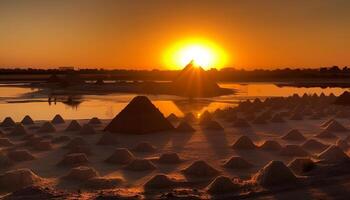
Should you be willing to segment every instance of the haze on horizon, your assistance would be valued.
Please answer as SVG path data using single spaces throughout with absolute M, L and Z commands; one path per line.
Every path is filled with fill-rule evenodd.
M 165 51 L 177 42 L 190 38 L 204 38 L 214 43 L 226 52 L 228 58 L 224 67 L 235 67 L 248 69 L 257 68 L 263 68 L 270 69 L 280 67 L 315 67 L 336 65 L 343 66 L 350 64 L 349 48 L 350 42 L 350 0 L 310 0 L 306 1 L 298 0 L 293 1 L 285 0 L 191 0 L 76 0 L 72 1 L 68 0 L 51 1 L 43 0 L 0 0 L 0 67 L 18 67 L 22 66 L 39 67 L 73 66 L 82 67 L 95 67 L 141 69 L 172 69 L 180 66 L 169 66 L 163 59 Z

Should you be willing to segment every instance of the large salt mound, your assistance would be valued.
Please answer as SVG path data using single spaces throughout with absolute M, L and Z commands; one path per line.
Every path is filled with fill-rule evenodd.
M 177 125 L 176 131 L 181 132 L 195 132 L 195 130 L 190 124 L 185 121 L 181 121 L 178 126 Z
M 116 134 L 111 133 L 107 132 L 102 135 L 100 139 L 97 143 L 99 145 L 115 145 L 119 143 L 118 139 L 118 135 Z
M 0 147 L 6 147 L 14 145 L 8 138 L 0 138 Z
M 255 145 L 249 137 L 245 136 L 241 136 L 232 146 L 233 149 L 242 150 L 246 150 L 255 149 L 256 147 Z
M 156 147 L 155 147 L 148 142 L 142 142 L 138 144 L 132 149 L 132 150 L 136 152 L 147 153 L 155 152 L 156 151 Z
M 49 122 L 45 122 L 38 130 L 39 133 L 51 133 L 56 131 L 56 128 L 52 125 L 53 124 Z
M 136 96 L 107 126 L 104 130 L 114 133 L 137 134 L 145 134 L 163 131 L 168 131 L 173 129 L 172 125 L 163 115 L 152 103 L 146 96 Z
M 283 162 L 279 161 L 270 161 L 270 162 L 256 173 L 251 179 L 255 181 L 259 184 L 265 187 L 273 186 L 277 186 L 289 184 L 296 183 L 297 179 L 295 175 L 293 173 Z
M 335 120 L 332 121 L 332 122 L 328 124 L 325 128 L 325 130 L 332 132 L 344 132 L 348 130 L 345 127 Z
M 119 178 L 113 178 L 97 177 L 93 177 L 95 178 L 88 179 L 86 183 L 84 185 L 85 187 L 90 189 L 95 190 L 111 189 L 119 186 L 123 181 L 123 179 Z
M 170 188 L 176 186 L 176 182 L 170 179 L 170 178 L 163 174 L 158 174 L 154 176 L 144 184 L 144 188 L 147 189 L 159 189 Z
M 16 124 L 12 118 L 10 117 L 6 117 L 2 122 L 0 125 L 2 127 L 12 127 L 16 125 Z
M 96 132 L 94 128 L 92 126 L 88 124 L 84 124 L 79 132 L 79 134 L 84 135 L 92 135 L 96 134 Z
M 249 123 L 244 119 L 236 119 L 233 124 L 233 127 L 242 128 L 246 128 L 251 127 Z
M 58 114 L 57 113 L 51 121 L 51 123 L 56 124 L 60 124 L 65 123 L 65 121 L 62 117 L 62 116 Z
M 339 137 L 335 135 L 334 134 L 327 130 L 323 130 L 323 131 L 315 136 L 316 137 L 322 139 L 336 139 Z
M 253 166 L 252 164 L 241 157 L 237 156 L 234 156 L 229 159 L 229 160 L 225 162 L 224 167 L 234 169 L 247 169 L 252 167 Z
M 231 193 L 238 191 L 240 189 L 240 185 L 233 182 L 230 178 L 223 176 L 217 176 L 207 187 L 207 189 L 208 193 L 212 194 L 216 194 Z
M 268 140 L 266 141 L 260 146 L 258 147 L 261 149 L 267 151 L 278 151 L 283 148 L 282 147 L 277 141 L 272 140 Z
M 36 159 L 35 158 L 28 150 L 12 150 L 8 152 L 7 155 L 11 160 L 18 162 L 32 160 Z
M 293 129 L 291 130 L 283 136 L 282 135 L 282 139 L 287 140 L 302 141 L 306 139 L 297 129 Z
M 83 146 L 87 145 L 86 141 L 81 137 L 77 137 L 73 139 L 68 143 L 68 144 L 63 147 L 64 148 L 70 149 L 75 147 L 78 146 Z
M 315 168 L 316 164 L 309 158 L 295 158 L 295 159 L 291 161 L 288 165 L 288 166 L 294 173 L 302 175 L 303 174 L 310 171 Z
M 327 162 L 340 162 L 349 161 L 349 157 L 348 156 L 343 150 L 336 146 L 332 145 L 318 155 L 318 158 Z
M 301 157 L 308 156 L 308 153 L 304 150 L 298 145 L 287 145 L 283 147 L 280 152 L 280 155 L 285 156 Z
M 276 123 L 281 123 L 285 122 L 285 121 L 282 116 L 282 115 L 278 113 L 274 115 L 270 121 Z
M 34 122 L 32 118 L 28 115 L 27 115 L 22 119 L 21 123 L 24 125 L 30 125 L 34 124 Z
M 11 132 L 10 135 L 26 135 L 27 133 L 27 132 L 22 124 L 16 124 L 14 128 Z
M 342 150 L 347 151 L 349 148 L 350 147 L 346 140 L 340 139 L 338 139 L 336 143 L 336 146 L 340 147 Z
M 162 154 L 161 154 L 158 160 L 160 163 L 169 164 L 180 163 L 181 161 L 181 160 L 177 153 L 164 153 Z
M 220 172 L 202 160 L 199 160 L 192 163 L 192 164 L 185 169 L 183 171 L 184 174 L 188 176 L 203 177 L 209 177 L 217 175 Z
M 88 163 L 89 162 L 87 158 L 86 154 L 80 153 L 72 153 L 74 154 L 69 154 L 64 157 L 63 160 L 58 163 L 58 165 L 67 166 L 75 166 L 84 165 Z
M 97 125 L 102 124 L 101 120 L 99 119 L 100 118 L 94 117 L 89 120 L 88 124 L 93 125 Z
M 35 150 L 42 151 L 47 151 L 53 149 L 53 147 L 50 140 L 41 140 L 39 141 L 33 146 Z
M 144 159 L 133 159 L 125 168 L 125 169 L 133 171 L 143 171 L 152 170 L 156 169 L 156 167 L 150 160 Z
M 205 129 L 210 130 L 216 130 L 221 131 L 219 130 L 224 130 L 224 129 L 218 122 L 214 120 L 209 120 L 211 121 L 206 122 L 205 126 L 204 124 Z
M 107 158 L 106 161 L 106 162 L 116 164 L 127 164 L 131 162 L 131 161 L 135 159 L 134 155 L 127 149 L 125 148 L 117 148 L 112 155 Z
M 80 131 L 82 127 L 81 126 L 78 122 L 79 121 L 73 120 L 72 120 L 65 130 L 66 131 Z
M 180 119 L 173 113 L 171 113 L 166 119 L 171 122 L 176 122 Z
M 42 178 L 38 176 L 29 169 L 18 169 L 14 170 L 8 171 L 3 174 L 0 175 L 0 186 L 1 190 L 9 191 L 13 191 L 32 185 L 40 183 L 43 179 Z
M 92 178 L 97 177 L 99 176 L 98 172 L 93 168 L 85 166 L 80 166 L 78 167 L 72 168 L 66 176 L 63 177 L 66 179 L 68 179 L 78 181 L 85 181 Z
M 323 150 L 322 151 L 327 148 L 327 145 L 324 144 L 314 139 L 309 139 L 302 144 L 302 148 L 309 150 L 321 150 L 319 151 Z

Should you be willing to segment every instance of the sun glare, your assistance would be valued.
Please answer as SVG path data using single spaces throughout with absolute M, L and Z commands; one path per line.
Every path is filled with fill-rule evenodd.
M 212 42 L 207 40 L 201 39 L 190 39 L 184 40 L 179 42 L 175 44 L 167 50 L 164 57 L 164 61 L 167 67 L 169 67 L 173 69 L 177 69 L 182 68 L 188 64 L 192 60 L 199 66 L 203 67 L 204 69 L 217 68 L 222 68 L 226 64 L 227 60 L 226 54 L 224 52 L 221 48 Z

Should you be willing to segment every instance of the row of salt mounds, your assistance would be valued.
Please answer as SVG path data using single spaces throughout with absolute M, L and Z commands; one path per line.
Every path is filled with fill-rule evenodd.
M 20 124 L 16 124 L 14 128 L 11 132 L 10 135 L 26 135 L 27 133 L 27 132 L 22 124 L 18 123 Z
M 298 145 L 287 145 L 283 147 L 282 148 L 280 152 L 280 155 L 285 156 L 290 156 L 295 157 L 293 156 L 300 157 L 304 157 L 309 155 L 305 150 Z
M 135 157 L 128 149 L 124 148 L 117 148 L 112 155 L 107 158 L 106 161 L 106 162 L 116 164 L 127 164 L 131 162 L 131 161 L 135 159 Z
M 241 137 L 237 139 L 237 140 L 232 146 L 233 149 L 242 150 L 251 150 L 256 148 L 256 146 L 249 137 L 245 136 L 241 136 Z
M 229 159 L 229 160 L 224 163 L 224 167 L 234 169 L 248 169 L 252 167 L 253 167 L 253 163 L 252 165 L 251 163 L 247 161 L 243 158 L 239 156 L 234 156 Z
M 316 167 L 316 164 L 309 158 L 295 158 L 295 159 L 291 161 L 288 165 L 289 168 L 296 174 L 301 175 L 310 171 Z
M 37 132 L 42 133 L 51 133 L 56 132 L 56 129 L 53 125 L 53 124 L 49 122 L 45 122 L 38 130 Z
M 259 148 L 266 151 L 279 151 L 283 148 L 282 147 L 277 141 L 272 140 L 269 140 L 265 141 L 261 146 L 260 144 Z
M 349 156 L 340 148 L 334 145 L 332 145 L 318 155 L 318 159 L 328 162 L 333 163 L 349 161 Z
M 160 163 L 167 164 L 173 164 L 180 163 L 181 161 L 181 160 L 178 154 L 177 153 L 173 153 L 169 152 L 171 153 L 165 153 L 161 154 L 158 160 Z
M 72 168 L 67 175 L 62 178 L 73 180 L 76 181 L 85 181 L 92 178 L 100 176 L 99 175 L 99 174 L 94 168 L 85 166 L 81 166 L 73 168 Z
M 309 139 L 302 144 L 302 148 L 309 150 L 316 151 L 321 151 L 325 150 L 328 146 L 314 139 Z
M 53 119 L 52 118 L 51 123 L 56 124 L 61 124 L 65 123 L 65 121 L 62 117 L 62 116 L 58 114 L 56 115 L 55 115 Z
M 17 162 L 33 160 L 36 158 L 27 150 L 10 150 L 7 154 L 8 157 L 12 160 Z
M 238 191 L 241 187 L 241 185 L 237 183 L 234 183 L 229 177 L 223 176 L 218 176 L 207 186 L 207 190 L 209 194 L 215 194 L 232 193 Z
M 297 182 L 297 179 L 293 172 L 282 162 L 273 160 L 275 161 L 271 161 L 265 166 L 256 173 L 252 178 L 252 180 L 265 187 L 276 186 L 288 184 L 292 184 Z
M 89 163 L 89 161 L 86 155 L 87 154 L 81 153 L 74 153 L 66 155 L 64 157 L 57 165 L 62 166 L 76 166 L 85 165 Z
M 124 168 L 131 171 L 145 171 L 152 170 L 156 169 L 156 166 L 150 160 L 144 159 L 140 159 L 138 158 L 133 160 Z
M 283 136 L 282 135 L 282 139 L 287 140 L 300 141 L 304 141 L 306 138 L 298 131 L 300 130 L 294 129 L 291 130 Z
M 158 189 L 171 188 L 176 186 L 177 184 L 178 183 L 174 180 L 173 180 L 164 174 L 158 174 L 154 176 L 145 183 L 144 186 L 145 189 Z
M 98 125 L 102 124 L 101 120 L 98 118 L 96 117 L 94 117 L 90 119 L 88 123 L 88 124 L 93 125 Z
M 185 175 L 189 176 L 200 177 L 211 177 L 216 175 L 219 174 L 219 171 L 214 168 L 204 161 L 203 160 L 199 160 L 192 163 L 192 164 L 183 170 L 182 171 Z
M 195 132 L 195 130 L 190 124 L 185 121 L 181 121 L 177 127 L 176 126 L 176 131 L 181 132 Z
M 81 126 L 78 122 L 77 120 L 72 120 L 68 126 L 65 130 L 66 131 L 80 131 L 82 127 Z
M 27 115 L 22 119 L 21 123 L 24 125 L 30 125 L 34 124 L 34 122 L 32 118 L 28 115 Z
M 37 184 L 45 180 L 34 173 L 29 169 L 24 168 L 26 169 L 19 169 L 8 171 L 3 174 L 0 175 L 0 186 L 1 190 L 10 191 L 14 191 L 28 186 Z
M 138 143 L 135 147 L 134 146 L 132 150 L 136 152 L 147 153 L 151 153 L 156 151 L 157 149 L 157 148 L 148 142 L 142 142 Z
M 128 105 L 108 124 L 105 130 L 114 133 L 137 134 L 143 134 L 154 133 L 156 132 L 173 130 L 174 129 L 172 125 L 163 115 L 152 103 L 146 96 L 137 96 L 132 99 Z
M 16 125 L 16 124 L 12 118 L 10 117 L 6 117 L 2 122 L 0 125 L 2 127 L 6 127 L 4 128 L 11 127 L 12 127 Z

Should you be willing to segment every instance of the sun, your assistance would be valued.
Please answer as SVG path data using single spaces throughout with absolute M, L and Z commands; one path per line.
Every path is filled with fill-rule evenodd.
M 227 57 L 224 51 L 216 44 L 206 39 L 185 39 L 187 40 L 182 40 L 176 43 L 167 50 L 164 55 L 164 62 L 167 67 L 173 69 L 177 69 L 182 68 L 192 61 L 205 69 L 216 68 L 220 68 L 224 67 L 227 61 Z

